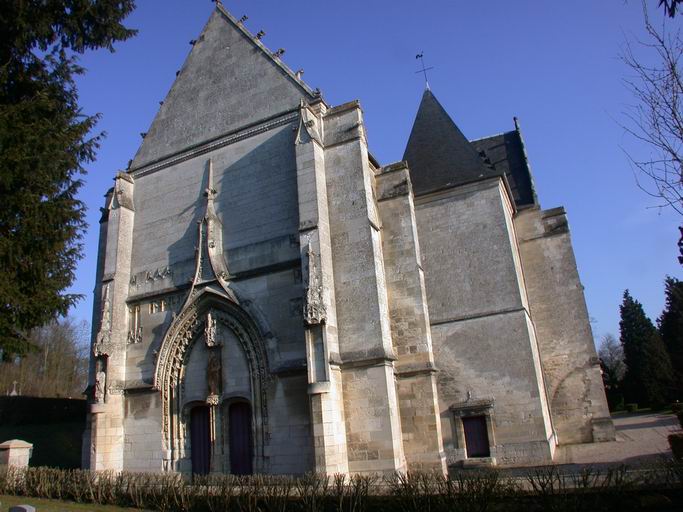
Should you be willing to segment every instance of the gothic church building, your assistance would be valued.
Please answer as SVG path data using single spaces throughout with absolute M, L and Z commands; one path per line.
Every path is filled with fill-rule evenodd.
M 564 208 L 540 209 L 518 124 L 509 132 L 469 142 L 429 90 L 424 92 L 402 162 L 381 166 L 369 152 L 361 107 L 357 101 L 331 107 L 219 3 L 184 64 L 127 171 L 119 173 L 107 196 L 101 222 L 88 396 L 91 404 L 84 440 L 84 465 L 93 469 L 195 473 L 386 473 L 416 469 L 446 471 L 450 465 L 515 466 L 552 463 L 557 446 L 614 439 Z

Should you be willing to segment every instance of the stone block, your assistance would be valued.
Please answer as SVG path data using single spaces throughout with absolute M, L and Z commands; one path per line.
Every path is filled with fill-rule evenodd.
M 593 442 L 605 442 L 614 441 L 616 437 L 616 432 L 614 424 L 611 418 L 592 418 L 592 438 Z
M 33 444 L 17 439 L 13 439 L 0 443 L 0 466 L 7 465 L 5 466 L 27 467 L 32 454 Z

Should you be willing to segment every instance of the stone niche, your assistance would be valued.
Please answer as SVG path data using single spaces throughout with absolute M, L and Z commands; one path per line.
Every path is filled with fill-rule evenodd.
M 496 465 L 495 448 L 495 436 L 493 416 L 494 399 L 490 398 L 473 399 L 469 396 L 466 401 L 452 404 L 449 409 L 452 415 L 453 437 L 457 444 L 456 451 L 456 456 L 460 465 L 464 467 L 484 467 Z

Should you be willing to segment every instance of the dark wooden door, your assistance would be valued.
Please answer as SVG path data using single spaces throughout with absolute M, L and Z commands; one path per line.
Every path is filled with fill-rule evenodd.
M 211 450 L 210 431 L 209 420 L 210 422 L 209 407 L 205 406 L 196 406 L 191 411 L 191 444 L 192 470 L 193 474 L 205 475 L 209 473 L 210 469 Z
M 485 416 L 462 417 L 462 420 L 466 443 L 467 457 L 490 457 L 489 441 L 487 430 L 486 420 Z
M 231 473 L 241 475 L 252 474 L 251 412 L 249 404 L 245 402 L 237 402 L 230 405 L 229 410 L 229 439 L 230 463 Z

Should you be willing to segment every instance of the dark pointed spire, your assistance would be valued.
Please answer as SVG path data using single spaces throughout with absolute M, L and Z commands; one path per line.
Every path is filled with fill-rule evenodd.
M 428 87 L 424 92 L 403 157 L 408 162 L 414 193 L 417 195 L 446 187 L 460 184 L 495 175 L 495 171 L 485 166 L 483 161 L 476 150 L 459 129 Z

